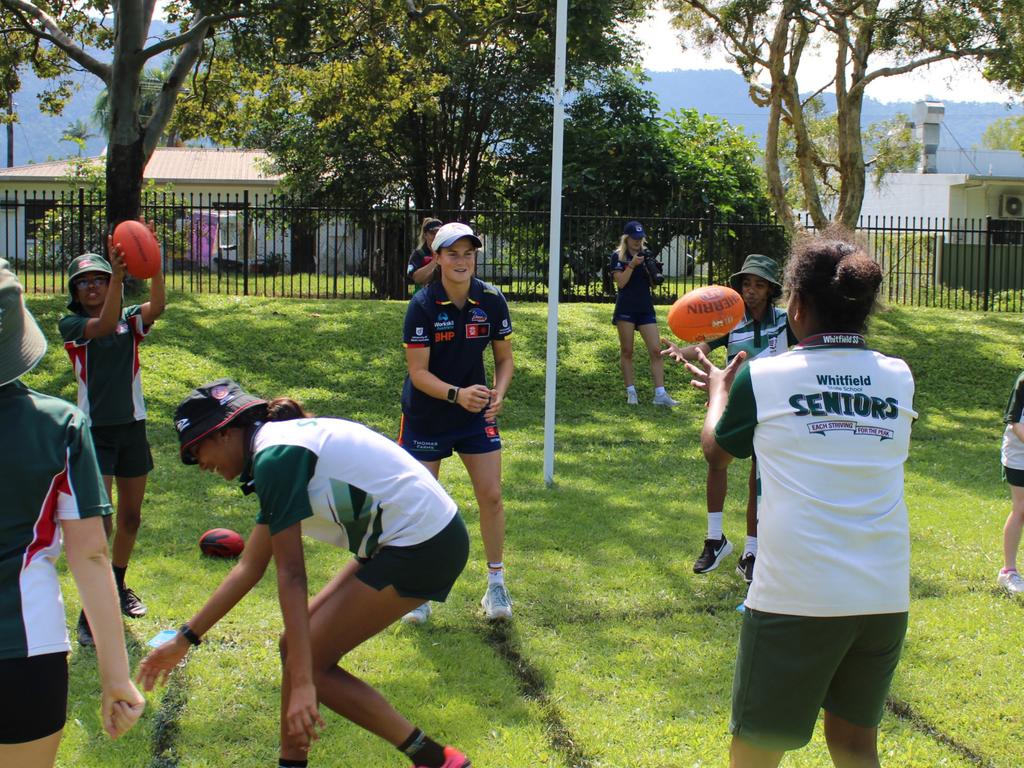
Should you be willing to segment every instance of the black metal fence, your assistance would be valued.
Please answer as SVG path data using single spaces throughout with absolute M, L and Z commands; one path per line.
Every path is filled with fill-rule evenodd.
M 479 277 L 499 285 L 512 300 L 543 300 L 547 298 L 549 213 L 545 211 L 495 210 L 421 212 L 410 208 L 359 210 L 330 207 L 274 195 L 197 195 L 161 193 L 145 197 L 142 215 L 155 225 L 162 245 L 168 285 L 185 291 L 292 297 L 402 299 L 411 293 L 406 267 L 424 215 L 469 222 L 485 242 L 476 262 Z M 868 217 L 857 230 L 885 274 L 883 300 L 895 304 L 1018 312 L 1024 305 L 1024 220 L 959 220 Z M 64 292 L 67 263 L 84 251 L 102 251 L 105 235 L 103 199 L 84 190 L 61 194 L 11 193 L 0 199 L 3 255 L 13 264 L 28 292 Z M 648 245 L 663 265 L 664 281 L 655 291 L 657 300 L 664 303 L 697 286 L 724 282 L 750 252 L 768 253 L 783 262 L 788 248 L 787 235 L 777 223 L 674 218 L 636 211 L 649 232 Z M 626 216 L 569 210 L 562 215 L 560 293 L 562 301 L 611 301 L 615 294 L 606 267 Z

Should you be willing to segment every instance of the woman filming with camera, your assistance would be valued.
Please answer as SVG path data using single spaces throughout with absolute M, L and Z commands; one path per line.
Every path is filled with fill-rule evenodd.
M 639 221 L 630 221 L 625 226 L 618 248 L 611 253 L 609 269 L 617 287 L 617 296 L 612 320 L 618 330 L 620 349 L 619 361 L 625 383 L 628 405 L 638 405 L 638 398 L 635 386 L 633 356 L 635 332 L 639 332 L 647 348 L 654 387 L 653 405 L 672 407 L 679 404 L 665 391 L 663 360 L 660 353 L 660 343 L 651 289 L 661 282 L 661 270 L 653 255 L 645 246 L 646 232 Z

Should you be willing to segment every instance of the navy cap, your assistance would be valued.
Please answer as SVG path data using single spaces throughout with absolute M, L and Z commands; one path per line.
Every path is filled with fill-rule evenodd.
M 623 234 L 628 237 L 635 239 L 642 239 L 646 237 L 646 233 L 642 224 L 638 221 L 633 220 L 627 223 L 623 230 Z

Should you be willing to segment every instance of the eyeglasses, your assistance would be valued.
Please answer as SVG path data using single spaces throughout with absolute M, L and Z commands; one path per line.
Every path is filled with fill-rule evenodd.
M 83 278 L 75 281 L 74 286 L 77 289 L 88 288 L 93 286 L 97 287 L 108 284 L 110 279 L 107 275 L 99 275 L 91 278 Z

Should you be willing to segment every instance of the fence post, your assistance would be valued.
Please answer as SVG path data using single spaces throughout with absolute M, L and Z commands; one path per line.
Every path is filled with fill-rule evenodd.
M 85 244 L 85 190 L 81 186 L 78 191 L 78 249 L 73 249 L 73 253 L 82 253 L 86 251 Z
M 247 296 L 249 293 L 249 240 L 248 236 L 249 232 L 249 189 L 243 190 L 243 224 L 241 236 L 242 242 L 243 270 L 243 295 Z
M 715 282 L 715 266 L 714 262 L 715 250 L 714 242 L 715 238 L 714 214 L 713 211 L 707 220 L 707 226 L 705 238 L 705 257 L 707 265 L 707 285 L 713 285 Z
M 983 311 L 988 311 L 989 305 L 990 276 L 992 235 L 991 226 L 992 216 L 986 216 L 985 249 L 985 257 L 983 279 L 983 302 L 982 307 Z

